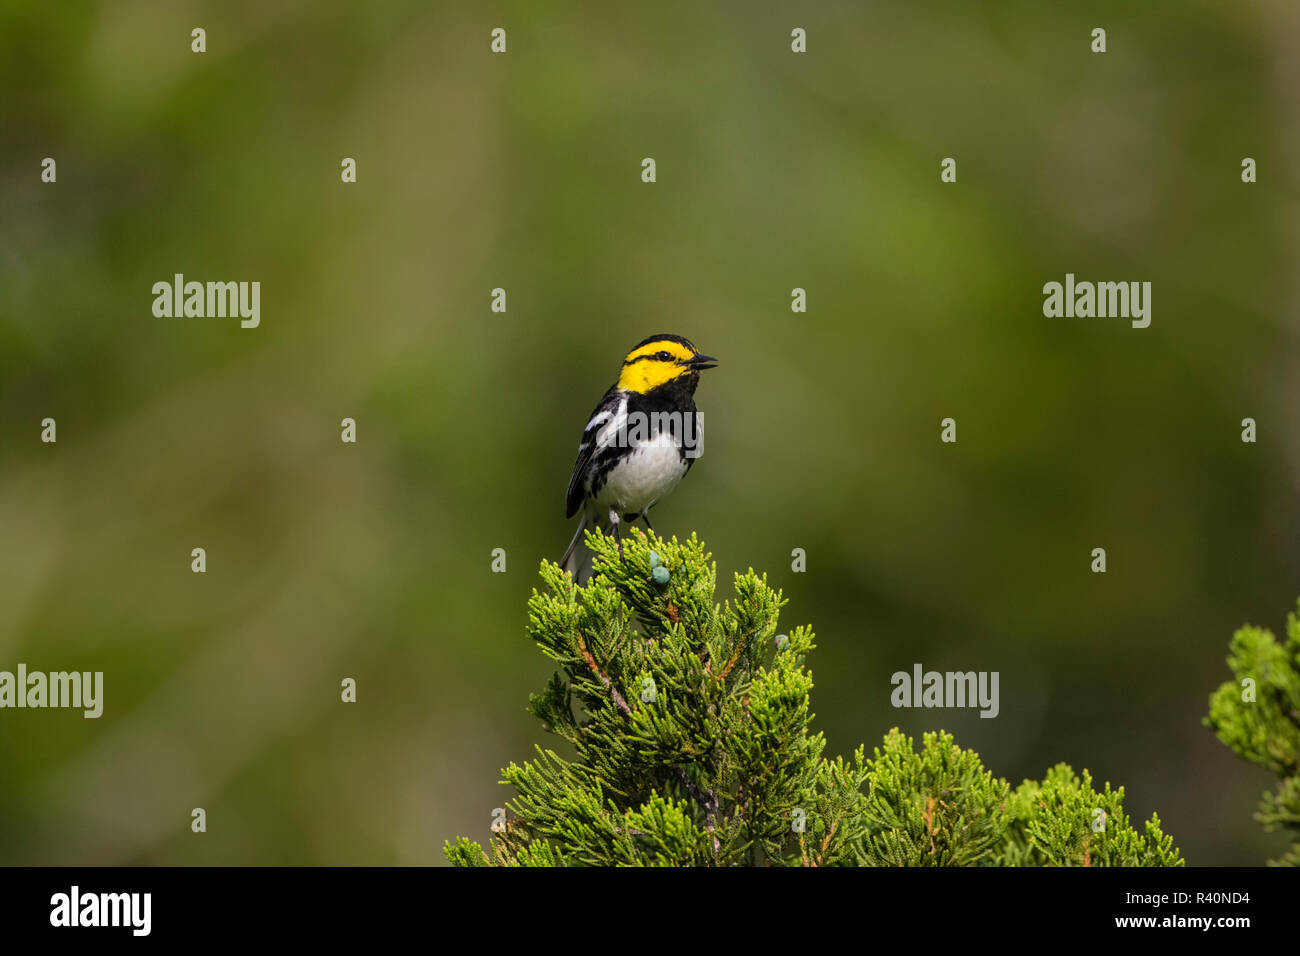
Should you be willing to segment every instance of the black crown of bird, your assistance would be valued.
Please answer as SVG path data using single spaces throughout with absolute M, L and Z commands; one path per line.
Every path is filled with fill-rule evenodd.
M 648 512 L 681 481 L 701 453 L 701 419 L 693 398 L 702 371 L 716 367 L 716 359 L 700 353 L 688 339 L 674 334 L 655 334 L 643 340 L 626 353 L 618 379 L 599 401 L 585 428 L 566 495 L 566 518 L 581 512 L 580 523 L 559 564 L 581 585 L 590 578 L 593 553 L 583 543 L 583 532 L 591 528 L 615 535 L 622 555 L 621 525 L 640 518 L 651 528 Z

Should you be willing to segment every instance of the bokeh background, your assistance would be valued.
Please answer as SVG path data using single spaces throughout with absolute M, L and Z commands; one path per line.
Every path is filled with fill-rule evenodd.
M 1246 621 L 1279 629 L 1299 594 L 1300 8 L 1288 0 L 1234 2 L 776 3 L 78 2 L 0 4 L 0 669 L 104 670 L 106 711 L 97 722 L 68 711 L 0 711 L 0 863 L 441 864 L 445 838 L 487 838 L 501 766 L 550 741 L 523 708 L 551 671 L 523 631 L 537 564 L 568 542 L 562 499 L 582 425 L 630 346 L 654 331 L 682 332 L 722 362 L 697 395 L 709 426 L 706 456 L 655 514 L 660 532 L 701 534 L 726 581 L 746 566 L 766 569 L 791 599 L 784 620 L 817 628 L 815 711 L 833 754 L 902 729 L 947 728 L 1013 783 L 1064 760 L 1125 788 L 1135 818 L 1158 811 L 1191 864 L 1259 864 L 1283 848 L 1250 818 L 1270 775 L 1236 758 L 1201 725 L 1232 631 Z M 913 665 L 1001 672 L 1001 715 L 892 709 L 889 676 Z M 179 271 L 191 279 L 261 281 L 263 324 L 153 317 L 151 285 Z M 1069 272 L 1083 279 L 1152 281 L 1153 323 L 1043 317 L 1041 286 Z M 1090 573 L 1091 548 L 1107 548 L 1109 573 Z M 490 54 L 489 31 L 507 29 L 508 54 Z M 958 420 L 958 444 L 939 443 L 944 416 Z M 43 157 L 57 158 L 58 184 L 38 180 Z M 358 444 L 340 442 L 341 418 L 358 420 Z M 190 573 L 190 550 L 207 548 L 208 573 Z M 43 417 L 58 420 L 57 445 L 38 440 Z M 1094 26 L 1108 29 L 1108 53 L 1089 52 Z M 359 182 L 340 183 L 341 158 L 356 158 Z M 208 833 L 190 833 L 191 808 L 207 809 Z M 1244 416 L 1259 421 L 1258 444 L 1240 442 Z M 807 29 L 809 53 L 790 53 L 794 26 Z M 940 183 L 942 158 L 958 160 L 958 183 Z M 1259 183 L 1240 182 L 1244 156 L 1258 160 Z M 790 312 L 792 288 L 808 290 L 808 313 Z M 207 29 L 207 54 L 189 51 L 193 27 Z M 792 548 L 807 549 L 807 573 L 790 573 Z M 355 706 L 338 700 L 347 676 L 359 682 Z M 508 312 L 488 310 L 494 287 L 507 289 Z M 490 573 L 492 549 L 507 549 L 507 573 Z M 645 156 L 657 159 L 658 183 L 639 180 Z

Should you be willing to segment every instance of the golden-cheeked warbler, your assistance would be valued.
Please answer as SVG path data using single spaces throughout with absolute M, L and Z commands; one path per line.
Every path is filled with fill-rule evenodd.
M 622 548 L 620 525 L 640 518 L 651 528 L 647 512 L 677 485 L 702 453 L 702 422 L 693 398 L 702 370 L 716 367 L 716 359 L 700 353 L 688 339 L 677 335 L 659 333 L 640 342 L 626 356 L 617 382 L 607 391 L 587 422 L 566 494 L 566 518 L 582 510 L 578 528 L 559 564 L 581 585 L 590 577 L 592 554 L 582 541 L 583 531 L 590 528 L 613 533 Z

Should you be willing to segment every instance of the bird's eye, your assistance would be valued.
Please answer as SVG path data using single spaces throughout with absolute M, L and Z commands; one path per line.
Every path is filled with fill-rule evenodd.
M 670 361 L 674 358 L 669 352 L 665 351 L 661 351 L 656 354 L 656 359 L 660 361 Z

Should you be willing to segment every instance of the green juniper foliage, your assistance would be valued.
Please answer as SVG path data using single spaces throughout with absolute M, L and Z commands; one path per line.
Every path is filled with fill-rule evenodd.
M 1063 866 L 1179 866 L 1183 864 L 1172 838 L 1162 832 L 1157 813 L 1145 823 L 1141 835 L 1134 829 L 1123 809 L 1124 787 L 1113 790 L 1108 782 L 1100 793 L 1093 790 L 1091 776 L 1085 768 L 1080 779 L 1067 764 L 1062 763 L 1049 770 L 1043 782 L 1025 780 L 1012 795 L 1007 809 L 1009 817 L 1008 834 L 998 861 L 1004 865 Z
M 1210 697 L 1210 710 L 1205 722 L 1227 746 L 1246 759 L 1270 769 L 1281 778 L 1276 790 L 1264 794 L 1255 817 L 1270 831 L 1288 831 L 1293 842 L 1289 851 L 1272 865 L 1300 866 L 1300 615 L 1291 612 L 1288 616 L 1285 643 L 1279 642 L 1269 630 L 1250 626 L 1241 627 L 1232 638 L 1227 662 L 1236 679 L 1222 684 Z
M 1140 836 L 1122 812 L 1123 790 L 1093 792 L 1091 778 L 1060 764 L 1041 783 L 1027 781 L 1015 791 L 945 733 L 926 733 L 918 753 L 912 739 L 893 729 L 869 758 L 860 746 L 850 759 L 824 757 L 825 738 L 810 729 L 812 679 L 805 660 L 814 647 L 812 631 L 804 625 L 777 635 L 782 595 L 752 570 L 736 575 L 734 596 L 721 606 L 714 603 L 716 568 L 695 535 L 683 543 L 634 530 L 625 535 L 622 560 L 613 538 L 588 532 L 587 542 L 596 554 L 594 577 L 581 589 L 552 561 L 541 565 L 544 588 L 529 601 L 529 634 L 559 668 L 542 693 L 531 697 L 530 711 L 570 746 L 572 757 L 539 748 L 535 760 L 506 767 L 503 781 L 516 791 L 489 851 L 464 837 L 445 848 L 453 865 L 1182 865 L 1179 855 L 1154 816 Z

